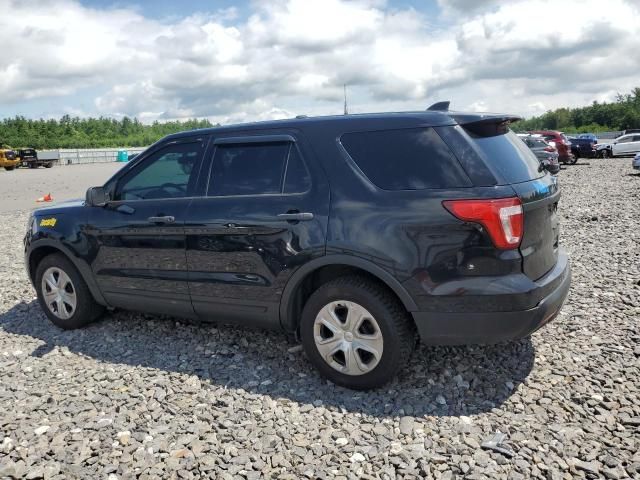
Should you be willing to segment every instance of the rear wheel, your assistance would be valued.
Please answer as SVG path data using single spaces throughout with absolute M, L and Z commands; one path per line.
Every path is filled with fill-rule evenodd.
M 37 291 L 38 300 L 47 317 L 57 326 L 64 329 L 74 329 L 83 327 L 97 319 L 103 313 L 103 307 L 96 303 L 86 283 L 74 265 L 63 254 L 53 254 L 44 258 L 37 266 L 35 284 Z
M 5 168 L 5 170 L 10 171 L 14 170 L 15 167 L 13 166 L 8 166 L 3 168 Z
M 573 165 L 577 163 L 579 157 L 578 156 L 574 156 L 570 158 L 569 161 L 570 164 Z
M 45 163 L 44 166 L 46 168 L 50 168 L 54 165 L 50 162 L 49 163 Z
M 328 282 L 313 293 L 303 309 L 300 331 L 303 345 L 309 359 L 322 375 L 334 383 L 352 389 L 363 390 L 380 387 L 392 379 L 408 360 L 416 342 L 415 328 L 406 311 L 396 298 L 385 288 L 363 277 L 357 276 L 346 276 Z

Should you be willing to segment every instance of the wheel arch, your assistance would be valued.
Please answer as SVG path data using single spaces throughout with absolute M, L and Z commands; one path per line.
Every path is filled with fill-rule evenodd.
M 96 302 L 104 307 L 108 305 L 96 283 L 90 268 L 86 263 L 74 256 L 70 250 L 56 242 L 45 239 L 31 245 L 27 255 L 26 262 L 29 277 L 34 288 L 37 288 L 35 280 L 35 275 L 38 264 L 47 256 L 57 253 L 64 255 L 76 268 L 87 285 Z
M 320 280 L 320 284 L 325 283 L 322 279 L 323 274 L 329 279 L 342 275 L 359 273 L 375 280 L 392 291 L 408 312 L 419 310 L 417 306 L 402 284 L 391 274 L 372 262 L 352 255 L 327 255 L 311 261 L 300 268 L 294 273 L 285 286 L 281 299 L 279 312 L 281 327 L 288 332 L 293 332 L 297 330 L 299 315 L 306 300 L 313 291 L 314 281 Z

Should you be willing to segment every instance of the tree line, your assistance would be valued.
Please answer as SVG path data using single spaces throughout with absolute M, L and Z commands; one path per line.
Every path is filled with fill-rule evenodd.
M 546 129 L 553 130 L 559 130 L 571 133 L 581 133 L 625 130 L 631 128 L 640 128 L 640 88 L 636 87 L 628 94 L 618 94 L 614 102 L 608 103 L 600 103 L 595 101 L 589 106 L 574 108 L 560 108 L 552 111 L 548 111 L 542 115 L 514 123 L 513 128 L 517 131 Z
M 0 143 L 14 148 L 31 147 L 38 149 L 80 148 L 127 147 L 139 147 L 149 145 L 169 134 L 192 129 L 213 127 L 215 125 L 207 120 L 192 119 L 183 121 L 155 122 L 149 125 L 142 124 L 137 118 L 124 117 L 120 120 L 112 118 L 82 118 L 66 115 L 58 120 L 54 119 L 28 119 L 22 116 L 3 119 L 0 123 Z
M 135 118 L 124 117 L 120 120 L 112 118 L 82 118 L 66 115 L 59 119 L 28 119 L 22 116 L 3 119 L 0 123 L 0 143 L 16 148 L 25 147 L 32 147 L 39 149 L 76 148 L 127 147 L 138 147 L 150 145 L 166 135 L 182 131 L 217 126 L 206 120 L 191 119 L 183 121 L 155 122 L 149 125 L 145 125 Z M 614 131 L 640 127 L 640 86 L 628 94 L 619 94 L 614 102 L 608 103 L 594 102 L 589 106 L 574 108 L 560 108 L 529 119 L 522 120 L 514 124 L 513 128 L 517 131 L 544 129 L 560 130 L 572 133 Z

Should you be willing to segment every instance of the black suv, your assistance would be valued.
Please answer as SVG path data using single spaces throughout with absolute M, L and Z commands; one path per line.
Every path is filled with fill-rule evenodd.
M 569 290 L 570 268 L 567 256 L 558 245 L 557 205 L 560 195 L 555 177 L 547 173 L 527 146 L 508 127 L 511 116 L 428 111 L 293 119 L 198 130 L 171 135 L 152 145 L 100 187 L 89 188 L 86 199 L 34 211 L 25 239 L 26 266 L 45 314 L 60 328 L 79 328 L 98 318 L 106 307 L 197 318 L 218 323 L 274 328 L 298 335 L 311 362 L 326 377 L 340 385 L 358 389 L 375 388 L 390 380 L 408 359 L 419 338 L 427 344 L 492 343 L 526 337 L 556 316 Z

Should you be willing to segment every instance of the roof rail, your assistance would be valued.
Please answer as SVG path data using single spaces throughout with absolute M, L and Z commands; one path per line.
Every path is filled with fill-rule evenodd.
M 427 111 L 449 111 L 450 101 L 441 101 L 433 104 L 427 108 Z

